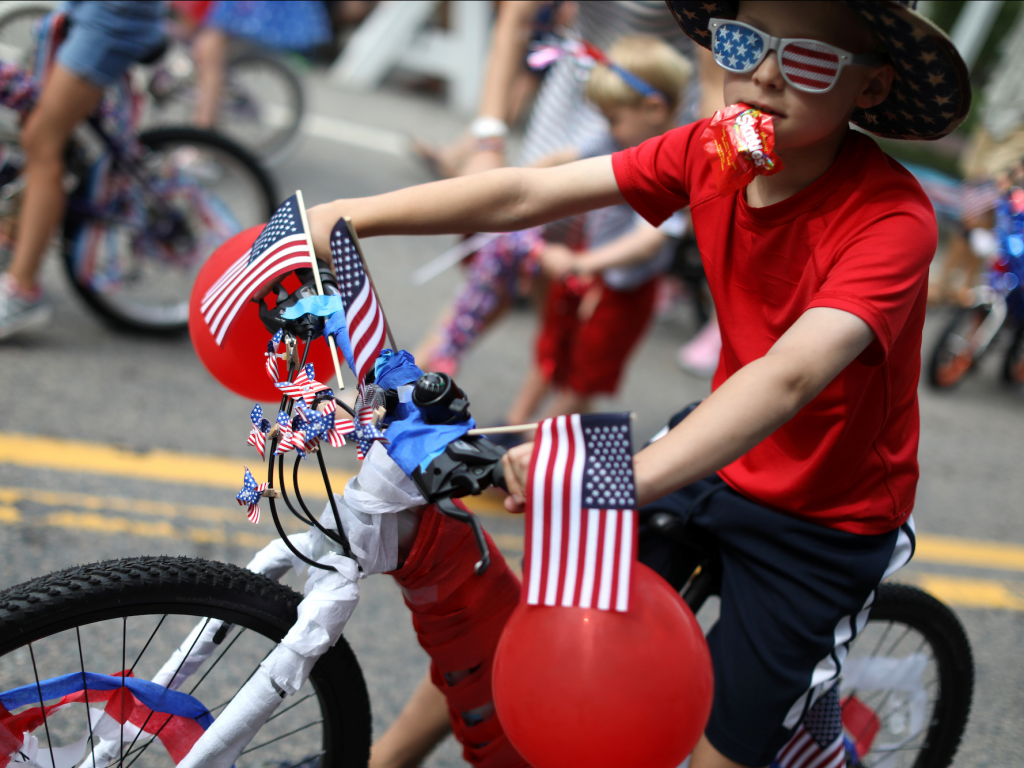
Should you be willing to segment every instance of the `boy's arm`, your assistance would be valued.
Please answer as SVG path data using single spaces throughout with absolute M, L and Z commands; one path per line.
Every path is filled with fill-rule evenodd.
M 794 416 L 875 339 L 874 333 L 865 322 L 851 313 L 831 308 L 813 308 L 806 311 L 773 346 L 766 355 L 740 369 L 664 437 L 643 450 L 633 458 L 638 505 L 642 505 L 717 471 L 740 457 Z M 511 450 L 504 461 L 511 495 L 505 505 L 512 511 L 521 511 L 532 443 Z
M 576 149 L 572 147 L 550 153 L 539 158 L 528 166 L 532 168 L 548 168 L 566 164 L 580 159 L 580 152 Z
M 615 179 L 610 156 L 601 156 L 546 169 L 503 168 L 483 173 L 411 187 L 368 198 L 343 199 L 310 208 L 307 214 L 317 256 L 329 259 L 329 236 L 339 218 L 349 216 L 360 237 L 405 234 L 454 234 L 519 230 L 594 209 L 624 202 Z

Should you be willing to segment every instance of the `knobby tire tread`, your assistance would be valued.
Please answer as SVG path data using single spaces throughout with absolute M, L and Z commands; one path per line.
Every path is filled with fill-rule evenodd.
M 266 577 L 231 564 L 184 557 L 154 556 L 114 560 L 73 567 L 28 581 L 0 592 L 0 656 L 9 653 L 31 641 L 84 624 L 127 615 L 174 613 L 224 619 L 256 631 L 278 642 L 295 622 L 301 594 Z M 323 708 L 325 748 L 335 757 L 325 768 L 366 768 L 371 740 L 370 702 L 358 661 L 343 636 L 315 665 L 311 677 Z

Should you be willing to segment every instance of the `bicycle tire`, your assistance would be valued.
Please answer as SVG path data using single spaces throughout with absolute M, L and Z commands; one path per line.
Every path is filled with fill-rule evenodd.
M 1004 359 L 1002 375 L 1005 382 L 1013 386 L 1019 386 L 1024 385 L 1024 326 L 1020 326 L 1016 332 Z
M 305 98 L 303 86 L 293 70 L 277 56 L 255 49 L 247 49 L 230 58 L 226 73 L 226 95 L 221 107 L 216 127 L 261 158 L 271 158 L 288 146 L 297 133 L 305 112 Z M 258 92 L 256 111 L 255 120 L 243 108 L 246 98 Z M 263 79 L 262 88 L 254 89 L 252 84 L 244 82 L 249 78 Z M 276 82 L 272 88 L 267 88 L 267 77 Z M 274 98 L 273 103 L 265 103 L 269 93 Z M 239 99 L 242 104 L 232 102 Z
M 946 389 L 954 387 L 962 381 L 970 370 L 975 367 L 978 358 L 970 347 L 970 337 L 978 331 L 991 309 L 983 305 L 958 309 L 939 337 L 930 359 L 928 371 L 930 384 L 936 389 Z
M 116 328 L 157 335 L 183 334 L 188 328 L 188 308 L 192 285 L 201 266 L 224 237 L 206 245 L 204 252 L 190 256 L 187 265 L 180 268 L 153 258 L 146 259 L 132 248 L 121 247 L 121 253 L 111 257 L 128 261 L 125 270 L 131 279 L 108 286 L 97 285 L 76 267 L 75 243 L 81 229 L 89 220 L 74 216 L 70 208 L 64 220 L 63 259 L 66 270 L 76 291 L 90 307 Z M 193 161 L 202 173 L 202 163 L 208 161 L 214 173 L 227 170 L 215 183 L 227 179 L 233 188 L 250 197 L 245 204 L 228 205 L 220 191 L 209 196 L 230 209 L 236 227 L 231 234 L 268 220 L 276 206 L 277 196 L 272 182 L 257 160 L 248 152 L 227 138 L 213 131 L 191 128 L 163 128 L 140 133 L 139 140 L 157 162 L 161 152 L 168 154 L 175 148 L 193 152 L 198 159 Z M 88 179 L 83 177 L 73 195 L 87 197 Z M 185 215 L 195 211 L 185 205 Z M 129 291 L 139 291 L 140 297 L 134 297 Z M 139 232 L 125 229 L 127 235 Z M 158 271 L 151 275 L 145 271 L 150 269 Z
M 221 619 L 243 628 L 223 653 L 244 654 L 247 649 L 234 642 L 240 637 L 251 640 L 254 631 L 269 648 L 283 637 L 295 620 L 300 594 L 266 577 L 229 564 L 182 557 L 159 556 L 124 559 L 81 566 L 50 574 L 0 592 L 0 692 L 12 689 L 10 677 L 26 647 L 32 649 L 32 664 L 24 678 L 31 678 L 33 668 L 51 659 L 47 643 L 69 640 L 70 668 L 85 667 L 69 639 L 73 630 L 81 653 L 83 632 L 90 637 L 113 621 L 116 633 L 119 620 L 124 622 L 122 645 L 128 645 L 128 618 L 136 625 L 164 613 L 157 630 L 170 632 L 166 615 L 194 627 L 196 616 Z M 303 713 L 312 708 L 307 702 L 315 697 L 323 719 L 320 754 L 310 754 L 309 730 L 301 729 L 296 755 L 273 765 L 330 768 L 366 768 L 371 740 L 370 703 L 361 669 L 344 636 L 316 664 L 305 687 L 281 704 L 277 714 Z M 171 765 L 170 757 L 163 749 L 139 750 L 144 765 Z M 240 665 L 228 690 L 235 691 L 247 680 L 248 665 Z M 124 647 L 119 657 L 113 648 L 112 668 L 87 670 L 113 674 L 126 657 Z M 155 630 L 133 668 L 142 667 L 141 656 L 154 646 Z M 199 688 L 216 669 L 216 661 L 195 687 Z M 253 758 L 239 759 L 238 768 L 252 763 Z M 234 657 L 221 663 L 220 670 L 234 663 Z M 85 718 L 79 715 L 78 730 L 83 731 Z M 281 739 L 271 753 L 281 754 Z M 255 757 L 267 764 L 267 752 Z M 95 649 L 92 645 L 84 652 L 91 658 Z M 64 723 L 46 726 L 55 732 Z M 290 725 L 279 723 L 273 728 L 286 729 Z M 44 679 L 50 676 L 36 671 L 35 676 Z M 262 647 L 253 658 L 261 660 Z M 252 740 L 258 741 L 266 728 Z M 182 640 L 176 636 L 173 647 Z
M 970 644 L 962 625 L 950 609 L 935 598 L 915 587 L 903 584 L 886 583 L 880 585 L 867 625 L 852 645 L 846 666 L 857 656 L 854 652 L 859 644 L 870 643 L 873 633 L 867 630 L 873 626 L 876 632 L 881 624 L 904 626 L 920 635 L 928 645 L 935 660 L 938 692 L 921 748 L 911 765 L 915 768 L 944 768 L 951 764 L 961 741 L 970 714 L 974 682 L 974 665 Z M 886 754 L 881 758 L 886 766 L 895 766 L 899 761 Z M 863 765 L 869 768 L 874 763 L 870 752 L 863 759 Z

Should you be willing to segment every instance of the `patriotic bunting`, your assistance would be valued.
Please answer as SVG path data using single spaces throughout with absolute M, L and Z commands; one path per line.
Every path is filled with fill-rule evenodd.
M 263 492 L 268 486 L 268 482 L 257 483 L 246 465 L 243 483 L 243 487 L 236 497 L 239 505 L 247 505 L 247 519 L 254 524 L 258 524 L 260 516 L 259 501 L 262 496 Z
M 636 520 L 629 414 L 578 414 L 545 420 L 538 427 L 528 483 L 524 577 L 529 605 L 595 607 L 601 610 L 628 611 L 631 567 L 636 553 Z
M 346 221 L 342 219 L 335 226 L 330 239 L 330 246 L 343 304 L 352 356 L 345 358 L 357 379 L 357 383 L 362 383 L 367 373 L 374 365 L 384 346 L 386 331 L 384 315 L 364 267 L 357 248 L 350 235 Z

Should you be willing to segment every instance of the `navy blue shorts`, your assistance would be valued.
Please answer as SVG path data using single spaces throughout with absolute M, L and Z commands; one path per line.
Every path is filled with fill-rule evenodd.
M 865 625 L 878 583 L 908 562 L 914 551 L 913 520 L 896 530 L 881 535 L 860 535 L 827 528 L 766 508 L 731 489 L 715 474 L 640 509 L 639 560 L 678 584 L 679 546 L 645 523 L 654 512 L 664 511 L 679 515 L 718 543 L 723 563 L 720 617 L 708 636 L 715 676 L 714 704 L 705 735 L 723 755 L 745 766 L 767 766 L 789 739 L 812 704 L 836 685 L 850 642 Z

